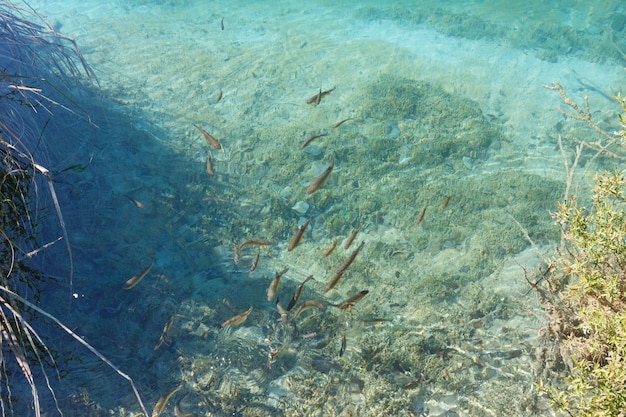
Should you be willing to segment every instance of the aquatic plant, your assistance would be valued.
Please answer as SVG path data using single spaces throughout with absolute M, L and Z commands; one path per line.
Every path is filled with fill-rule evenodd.
M 24 405 L 20 401 L 20 376 L 24 379 L 32 397 L 31 407 L 37 417 L 47 413 L 42 407 L 39 388 L 41 377 L 54 401 L 57 411 L 62 415 L 48 372 L 52 367 L 58 379 L 57 356 L 46 344 L 41 328 L 33 324 L 36 318 L 44 320 L 44 325 L 56 325 L 103 361 L 129 382 L 143 411 L 147 415 L 136 388 L 132 380 L 57 318 L 34 304 L 39 301 L 39 286 L 46 274 L 29 264 L 32 258 L 60 240 L 65 240 L 69 265 L 69 284 L 71 296 L 73 269 L 72 254 L 67 232 L 49 169 L 45 167 L 50 161 L 50 151 L 57 143 L 46 146 L 43 133 L 49 125 L 66 122 L 55 111 L 67 113 L 89 122 L 89 116 L 81 110 L 66 92 L 80 86 L 83 78 L 94 80 L 93 74 L 72 40 L 60 34 L 31 9 L 19 7 L 4 1 L 0 7 L 0 240 L 0 376 L 1 382 L 0 409 L 3 415 L 19 415 Z M 40 224 L 42 194 L 38 194 L 39 184 L 45 184 L 62 231 L 62 236 L 45 244 L 40 244 Z
M 592 147 L 598 155 L 605 152 L 610 145 L 616 146 L 612 154 L 619 159 L 626 143 L 626 132 L 622 115 L 622 130 L 612 136 L 599 128 L 592 120 L 587 102 L 584 110 L 569 98 L 560 85 L 553 85 L 550 89 L 558 91 L 565 102 L 575 113 L 565 115 L 585 122 L 607 141 L 591 144 L 582 141 L 578 146 L 573 163 L 565 162 L 567 177 L 566 197 L 553 216 L 562 233 L 562 241 L 554 256 L 528 280 L 541 297 L 548 319 L 542 335 L 548 343 L 537 355 L 543 363 L 540 387 L 550 398 L 557 409 L 569 415 L 602 416 L 622 416 L 626 406 L 626 364 L 623 357 L 626 347 L 626 212 L 625 206 L 626 171 L 619 169 L 595 175 L 591 207 L 587 208 L 574 196 L 569 196 L 575 171 L 583 149 Z M 626 102 L 618 95 L 622 110 L 626 113 Z M 557 382 L 561 374 L 565 375 L 564 384 Z
M 432 5 L 405 7 L 397 5 L 382 7 L 363 6 L 354 9 L 354 17 L 372 20 L 388 20 L 397 21 L 408 26 L 418 26 L 429 23 L 438 31 L 448 36 L 470 39 L 506 39 L 509 45 L 533 51 L 538 58 L 550 62 L 555 62 L 565 55 L 575 55 L 591 61 L 620 60 L 624 55 L 617 39 L 622 39 L 626 18 L 617 3 L 605 2 L 603 11 L 598 10 L 595 4 L 594 15 L 598 21 L 589 20 L 584 27 L 568 23 L 546 10 L 541 14 L 542 18 L 531 18 L 531 14 L 538 13 L 538 9 L 529 8 L 528 21 L 523 30 L 519 30 L 517 23 L 509 17 L 519 18 L 520 13 L 513 13 L 509 16 L 502 16 L 494 21 L 477 12 L 454 10 L 453 4 L 432 9 Z M 580 36 L 584 31 L 587 36 Z

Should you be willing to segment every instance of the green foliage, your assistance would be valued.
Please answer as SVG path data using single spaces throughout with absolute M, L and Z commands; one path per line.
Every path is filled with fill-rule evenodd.
M 547 283 L 566 282 L 566 286 L 558 290 L 551 302 L 555 317 L 566 324 L 553 331 L 552 337 L 559 341 L 559 349 L 564 363 L 568 364 L 570 372 L 565 379 L 566 387 L 561 389 L 555 386 L 550 388 L 542 387 L 547 392 L 558 409 L 572 416 L 623 416 L 626 409 L 626 193 L 626 172 L 621 170 L 596 175 L 593 189 L 592 206 L 588 209 L 579 205 L 574 199 L 560 205 L 554 219 L 561 226 L 566 250 L 561 251 L 552 273 L 546 279 Z M 626 111 L 625 101 L 618 96 L 618 100 Z M 619 134 L 624 141 L 626 134 L 623 130 Z

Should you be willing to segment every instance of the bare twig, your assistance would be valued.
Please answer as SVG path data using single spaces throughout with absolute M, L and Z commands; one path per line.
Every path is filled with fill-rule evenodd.
M 6 274 L 6 278 L 9 278 L 13 270 L 15 262 L 15 252 L 13 244 L 9 238 L 3 230 L 0 230 L 0 234 L 1 232 L 10 247 L 11 256 L 10 265 L 8 270 Z
M 88 343 L 81 337 L 75 333 L 58 319 L 56 317 L 35 305 L 4 286 L 0 286 L 0 291 L 2 291 L 14 298 L 33 310 L 54 322 L 69 335 L 78 342 L 84 346 L 119 375 L 128 381 L 130 384 L 137 400 L 145 416 L 149 415 L 145 407 L 132 378 L 118 368 L 108 359 Z M 0 304 L 7 303 L 7 301 L 0 296 Z
M 583 110 L 572 100 L 568 97 L 561 85 L 557 83 L 553 83 L 551 86 L 543 85 L 543 87 L 549 90 L 558 91 L 562 98 L 564 103 L 574 110 L 576 114 L 568 113 L 561 109 L 559 109 L 562 114 L 570 118 L 583 121 L 593 129 L 608 140 L 613 141 L 615 138 L 607 132 L 599 127 L 596 123 L 591 120 L 591 113 L 589 108 L 588 97 L 584 96 L 585 110 Z
M 31 389 L 31 393 L 33 400 L 33 406 L 36 417 L 41 417 L 39 397 L 37 389 L 30 366 L 21 347 L 13 329 L 1 308 L 0 310 L 0 314 L 2 326 L 0 333 L 2 337 L 8 344 L 16 361 L 28 383 Z
M 73 289 L 73 271 L 74 269 L 72 252 L 66 227 L 54 186 L 48 169 L 34 162 L 31 155 L 29 156 L 21 152 L 14 146 L 0 139 L 0 146 L 12 151 L 14 157 L 22 158 L 25 162 L 31 165 L 34 170 L 42 174 L 46 179 L 53 202 L 62 231 L 68 253 L 70 273 L 69 274 L 70 296 Z
M 574 160 L 570 168 L 568 160 L 563 147 L 561 135 L 558 135 L 558 143 L 559 147 L 563 160 L 566 176 L 566 187 L 563 199 L 566 203 L 569 199 L 569 195 L 574 176 L 583 148 L 583 143 L 579 144 L 576 148 L 576 152 Z
M 69 239 L 61 209 L 52 180 L 47 169 L 37 164 L 34 164 L 34 167 L 43 174 L 47 181 L 49 188 L 50 194 L 53 200 L 58 219 L 59 220 L 63 235 L 66 245 L 69 261 L 70 272 L 69 273 L 69 279 L 70 295 L 72 295 L 73 289 L 73 275 L 74 267 L 73 260 L 72 251 Z
M 62 239 L 63 239 L 63 236 L 61 236 L 56 239 L 52 241 L 47 243 L 40 247 L 27 253 L 25 253 L 21 259 L 26 258 L 30 258 L 34 256 L 41 251 L 55 244 Z
M 33 338 L 37 339 L 39 346 L 43 346 L 45 352 L 56 368 L 55 361 L 52 354 L 49 350 L 44 342 L 36 331 L 15 307 L 0 296 L 0 304 L 3 306 L 0 309 L 0 314 L 6 322 L 6 317 L 2 308 L 5 308 L 12 313 L 16 323 L 19 322 L 19 325 L 16 325 L 15 330 L 20 332 L 18 339 L 17 334 L 11 334 L 14 329 L 10 326 L 6 326 L 4 336 L 8 336 L 23 344 L 28 343 L 36 357 L 42 371 L 42 374 L 46 382 L 47 387 L 53 398 L 57 410 L 62 417 L 64 415 L 60 409 L 56 395 L 52 388 L 42 359 Z M 31 386 L 31 390 L 36 390 L 36 386 Z M 26 378 L 30 382 L 31 375 Z M 19 348 L 24 350 L 24 345 Z M 57 370 L 57 377 L 60 377 Z

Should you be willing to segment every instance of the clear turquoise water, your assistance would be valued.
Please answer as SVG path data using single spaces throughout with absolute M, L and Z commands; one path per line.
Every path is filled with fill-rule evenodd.
M 36 2 L 30 4 L 76 42 L 99 79 L 76 103 L 90 114 L 96 128 L 59 111 L 68 128 L 50 132 L 42 159 L 56 171 L 57 189 L 68 228 L 74 263 L 73 288 L 68 289 L 67 253 L 56 245 L 39 265 L 54 270 L 61 283 L 47 288 L 43 303 L 134 379 L 149 411 L 167 391 L 182 384 L 162 415 L 173 415 L 174 404 L 197 415 L 376 416 L 382 415 L 481 416 L 550 415 L 549 407 L 532 386 L 542 372 L 538 335 L 543 315 L 532 294 L 528 294 L 521 265 L 531 269 L 541 261 L 516 223 L 520 223 L 545 254 L 560 238 L 549 216 L 565 191 L 565 173 L 557 142 L 562 136 L 566 157 L 572 158 L 576 141 L 596 137 L 583 123 L 564 116 L 559 109 L 570 112 L 557 93 L 542 87 L 558 81 L 580 106 L 587 95 L 595 122 L 608 131 L 617 129 L 615 96 L 623 82 L 626 10 L 621 2 L 463 2 L 291 2 Z M 96 405 L 117 415 L 137 415 L 140 409 L 126 382 L 59 334 L 54 337 L 83 362 L 71 361 L 58 389 L 70 415 L 96 415 Z M 370 291 L 350 312 L 332 307 L 308 310 L 284 325 L 266 291 L 276 273 L 288 267 L 278 297 L 285 307 L 297 286 L 310 274 L 301 299 L 337 304 L 358 291 Z M 583 196 L 591 173 L 615 164 L 590 150 L 584 157 L 573 189 Z M 364 246 L 335 289 L 323 294 L 322 288 L 363 240 Z M 305 188 L 334 161 L 334 168 L 323 188 L 308 196 Z M 155 260 L 152 270 L 133 290 L 122 290 L 124 283 Z M 221 323 L 253 306 L 253 312 L 241 326 L 223 329 Z M 308 217 L 314 219 L 294 251 L 286 250 L 291 239 Z M 194 125 L 203 127 L 221 142 L 222 150 L 212 149 Z M 179 313 L 167 335 L 172 343 L 155 349 L 166 322 Z M 234 248 L 250 237 L 270 240 L 271 246 Z M 344 249 L 344 240 L 358 227 L 362 228 L 350 248 Z M 321 90 L 334 90 L 315 104 L 306 101 Z M 326 134 L 301 151 L 300 145 L 313 134 Z M 75 163 L 88 169 L 59 172 Z M 205 172 L 209 152 L 215 175 Z M 336 239 L 339 243 L 331 255 L 322 256 Z M 257 253 L 261 259 L 255 272 L 249 270 Z M 58 236 L 56 222 L 45 233 Z M 68 314 L 67 293 L 75 294 Z

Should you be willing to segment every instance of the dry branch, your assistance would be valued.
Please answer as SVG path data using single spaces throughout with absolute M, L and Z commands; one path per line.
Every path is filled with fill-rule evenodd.
M 105 363 L 119 375 L 128 381 L 143 412 L 148 416 L 148 414 L 141 398 L 132 378 L 123 372 L 102 354 L 64 324 L 57 318 L 51 314 L 31 303 L 27 300 L 5 287 L 0 285 L 0 291 L 4 292 L 11 297 L 14 298 L 43 316 L 53 321 L 75 340 L 85 347 L 102 361 Z M 0 304 L 8 303 L 4 298 L 0 297 Z
M 591 120 L 591 114 L 588 101 L 588 96 L 584 96 L 585 108 L 584 112 L 573 100 L 571 100 L 567 95 L 563 88 L 557 83 L 553 83 L 552 86 L 543 85 L 544 88 L 551 90 L 558 91 L 562 98 L 564 103 L 570 107 L 575 111 L 575 114 L 569 113 L 561 109 L 558 110 L 567 117 L 577 120 L 583 121 L 602 136 L 611 141 L 613 141 L 617 138 L 608 133 Z

